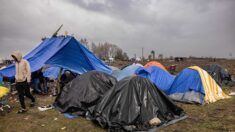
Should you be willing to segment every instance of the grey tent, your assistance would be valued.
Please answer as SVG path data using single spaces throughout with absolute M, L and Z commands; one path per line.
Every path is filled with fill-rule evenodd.
M 208 64 L 204 66 L 203 69 L 207 71 L 213 78 L 217 83 L 217 84 L 221 86 L 224 85 L 233 84 L 233 86 L 235 82 L 233 82 L 233 80 L 227 69 L 223 68 L 221 65 L 215 64 Z

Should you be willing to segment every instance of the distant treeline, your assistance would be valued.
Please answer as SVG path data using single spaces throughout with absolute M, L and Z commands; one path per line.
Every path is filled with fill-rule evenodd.
M 123 50 L 121 48 L 114 44 L 107 42 L 103 43 L 99 43 L 97 44 L 93 42 L 89 43 L 87 39 L 86 38 L 82 38 L 80 41 L 83 45 L 89 49 L 98 57 L 103 60 L 108 60 L 112 58 L 116 60 L 129 60 L 129 58 L 126 52 L 123 52 Z

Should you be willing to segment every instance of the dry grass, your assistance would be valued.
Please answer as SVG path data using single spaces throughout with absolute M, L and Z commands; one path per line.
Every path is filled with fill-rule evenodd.
M 233 97 L 229 99 L 221 100 L 211 104 L 202 105 L 193 105 L 187 104 L 177 103 L 180 107 L 184 109 L 188 116 L 188 118 L 187 119 L 160 130 L 160 132 L 167 131 L 167 132 L 171 131 L 178 132 L 178 131 L 182 132 L 193 131 L 202 132 L 229 131 L 235 131 L 235 124 L 234 126 L 235 120 L 235 98 L 233 95 Z M 234 91 L 235 91 L 235 87 L 231 88 L 228 88 L 225 90 L 227 94 L 228 93 L 233 90 Z
M 105 130 L 97 126 L 90 121 L 87 120 L 81 117 L 80 117 L 73 119 L 69 119 L 65 118 L 62 114 L 55 110 L 50 110 L 42 112 L 40 112 L 37 108 L 37 107 L 33 108 L 29 108 L 29 112 L 22 114 L 18 114 L 16 113 L 19 107 L 19 106 L 18 102 L 12 101 L 11 100 L 11 105 L 15 107 L 14 108 L 13 111 L 2 117 L 0 117 L 0 128 L 1 132 L 24 132 L 28 131 L 41 132 L 43 131 L 48 132 L 56 132 L 60 131 L 77 132 L 83 131 L 90 132 L 90 131 L 94 132 L 105 131 Z M 52 103 L 55 99 L 53 97 L 45 96 L 37 96 L 37 102 L 38 102 L 37 106 L 41 106 L 43 105 Z M 30 100 L 26 100 L 26 105 L 28 101 L 28 105 Z

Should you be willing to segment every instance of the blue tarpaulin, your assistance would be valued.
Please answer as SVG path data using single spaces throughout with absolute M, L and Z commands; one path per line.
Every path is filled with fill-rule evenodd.
M 196 70 L 191 69 L 187 68 L 183 70 L 176 76 L 172 75 L 168 72 L 158 67 L 153 66 L 151 67 L 145 68 L 143 67 L 136 70 L 136 75 L 144 77 L 149 79 L 170 97 L 175 100 L 185 102 L 192 103 L 196 103 L 203 104 L 204 102 L 204 98 L 205 94 L 200 75 Z
M 204 99 L 205 93 L 203 85 L 201 79 L 200 75 L 197 71 L 189 68 L 185 68 L 187 69 L 182 70 L 176 77 L 170 88 L 167 93 L 172 99 L 185 102 L 194 103 L 204 104 Z
M 187 68 L 183 70 L 178 74 L 174 81 L 172 85 L 171 84 L 171 88 L 168 92 L 168 94 L 177 93 L 175 92 L 179 93 L 183 93 L 185 92 L 192 91 L 199 92 L 205 95 L 204 89 L 202 83 L 200 76 L 200 73 L 199 75 L 198 71 L 191 69 Z
M 76 73 L 80 74 L 84 73 L 88 71 L 95 70 L 101 71 L 106 73 L 111 74 L 112 70 L 105 64 L 100 60 L 91 52 L 81 44 L 75 38 L 71 36 L 60 36 L 58 37 L 54 37 L 45 39 L 41 44 L 24 57 L 25 60 L 26 58 L 29 62 L 31 67 L 31 72 L 33 72 L 39 70 L 44 64 L 48 64 L 61 67 L 67 69 Z M 15 75 L 15 65 L 13 64 L 2 70 L 0 70 L 0 72 L 2 75 L 7 77 L 11 77 Z
M 126 67 L 117 73 L 117 74 L 114 75 L 113 74 L 114 78 L 115 76 L 118 81 L 128 76 L 136 75 L 135 74 L 135 72 L 138 68 L 143 67 L 141 64 L 133 64 L 131 65 L 130 65 Z
M 156 86 L 166 93 L 168 93 L 168 91 L 170 88 L 175 78 L 175 76 L 170 74 L 170 73 L 158 67 L 154 66 L 151 66 L 147 68 L 142 67 L 136 70 L 136 75 L 141 76 L 145 78 L 147 78 L 151 80 Z

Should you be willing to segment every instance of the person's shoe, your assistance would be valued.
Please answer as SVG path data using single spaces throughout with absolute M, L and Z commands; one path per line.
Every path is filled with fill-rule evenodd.
M 30 107 L 34 107 L 35 106 L 35 102 L 31 102 L 30 105 Z
M 21 109 L 16 113 L 21 114 L 27 112 L 27 110 L 25 109 Z
M 43 92 L 42 95 L 47 95 L 47 93 L 45 92 Z

